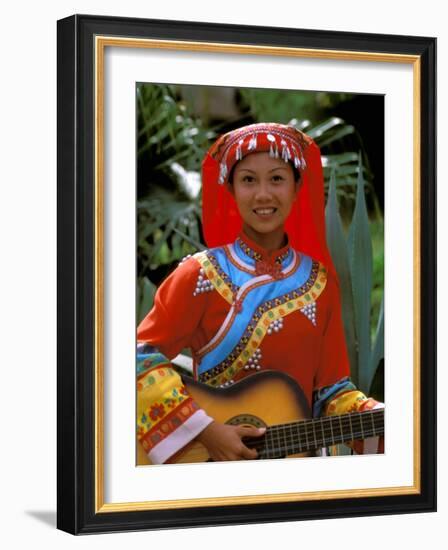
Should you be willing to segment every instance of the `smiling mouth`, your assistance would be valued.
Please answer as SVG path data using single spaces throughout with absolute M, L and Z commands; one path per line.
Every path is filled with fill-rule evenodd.
M 277 211 L 277 209 L 273 207 L 268 207 L 270 208 L 263 207 L 265 208 L 258 208 L 253 210 L 253 212 L 260 216 L 269 216 L 273 214 Z

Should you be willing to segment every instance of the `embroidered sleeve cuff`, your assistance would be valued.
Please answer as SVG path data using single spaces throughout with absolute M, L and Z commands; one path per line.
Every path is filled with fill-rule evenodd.
M 169 359 L 156 348 L 149 344 L 145 343 L 137 343 L 136 371 L 138 377 L 144 376 L 149 370 L 159 367 L 170 366 Z
M 153 464 L 162 464 L 191 441 L 214 420 L 206 414 L 204 410 L 199 409 L 176 429 L 154 446 L 148 454 L 149 458 Z
M 317 389 L 313 392 L 313 417 L 318 417 L 324 414 L 326 406 L 340 394 L 356 389 L 354 385 L 348 377 L 344 377 L 334 384 Z

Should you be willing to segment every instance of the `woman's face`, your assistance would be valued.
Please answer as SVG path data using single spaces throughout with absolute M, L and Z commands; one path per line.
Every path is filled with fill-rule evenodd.
M 291 210 L 292 205 L 295 199 L 299 185 L 295 180 L 292 165 L 278 158 L 271 158 L 267 152 L 251 153 L 236 164 L 233 173 L 233 183 L 229 186 L 235 199 L 244 224 L 245 233 L 256 242 L 263 245 L 270 241 L 274 243 L 278 240 L 281 246 L 284 235 L 284 224 Z

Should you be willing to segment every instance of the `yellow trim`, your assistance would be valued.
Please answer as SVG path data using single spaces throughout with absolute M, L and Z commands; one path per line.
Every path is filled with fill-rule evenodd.
M 194 255 L 194 257 L 198 262 L 204 270 L 206 276 L 210 281 L 213 285 L 216 290 L 229 304 L 233 304 L 233 294 L 230 288 L 220 276 L 205 252 L 201 252 Z
M 316 301 L 325 288 L 327 280 L 327 272 L 323 264 L 319 263 L 318 274 L 314 283 L 311 289 L 298 298 L 294 298 L 265 312 L 258 322 L 246 346 L 232 364 L 224 371 L 207 381 L 207 384 L 216 386 L 234 378 L 244 367 L 248 361 L 259 347 L 267 333 L 267 327 L 273 321 L 284 317 Z
M 142 39 L 96 36 L 94 44 L 95 66 L 95 511 L 101 513 L 178 508 L 314 500 L 416 494 L 420 494 L 421 463 L 420 450 L 421 428 L 419 420 L 420 414 L 420 293 L 420 157 L 421 153 L 420 132 L 420 87 L 421 83 L 420 56 L 379 53 L 256 46 L 251 45 Z M 123 503 L 104 503 L 104 323 L 104 269 L 103 264 L 104 236 L 103 231 L 104 215 L 104 56 L 106 47 L 163 49 L 177 51 L 199 51 L 213 53 L 227 53 L 337 60 L 412 64 L 414 79 L 413 89 L 414 107 L 414 285 L 414 478 L 413 486 L 375 488 L 358 490 L 322 491 L 307 493 L 290 493 L 223 497 Z

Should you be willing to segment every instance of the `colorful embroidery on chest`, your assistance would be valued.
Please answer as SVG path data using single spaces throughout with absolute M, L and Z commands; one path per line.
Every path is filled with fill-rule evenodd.
M 261 261 L 262 257 L 260 253 L 254 250 L 240 238 L 237 238 L 236 242 L 243 252 L 249 257 L 257 262 Z M 275 263 L 281 265 L 283 261 L 287 258 L 290 253 L 289 247 L 284 253 L 276 257 Z
M 221 267 L 212 253 L 202 252 L 193 256 L 200 265 L 203 271 L 200 275 L 207 279 L 207 283 L 217 290 L 222 297 L 229 303 L 233 304 L 233 297 L 237 292 L 239 287 L 232 283 L 232 282 L 228 276 Z
M 277 282 L 273 277 L 266 274 L 261 276 L 255 276 L 242 271 L 230 261 L 228 254 L 230 249 L 224 246 L 224 250 L 216 250 L 216 260 L 221 259 L 232 280 L 237 280 L 241 286 L 237 286 L 238 290 L 233 297 L 232 306 L 218 331 L 210 341 L 201 349 L 196 352 L 197 359 L 201 362 L 204 357 L 211 352 L 218 349 L 225 340 L 226 344 L 225 356 L 228 356 L 228 349 L 232 349 L 237 343 L 239 339 L 238 333 L 250 322 L 252 315 L 256 313 L 257 304 L 262 304 L 275 299 L 288 291 L 295 290 L 296 281 L 306 282 L 311 271 L 312 263 L 308 256 L 302 263 L 299 257 L 295 252 L 292 256 L 293 261 L 282 271 L 282 283 Z M 209 357 L 205 360 L 208 364 L 211 361 L 217 364 L 225 358 L 219 359 Z M 203 364 L 202 368 L 207 371 L 212 365 Z M 229 337 L 233 344 L 228 344 Z M 222 350 L 218 354 L 223 354 Z
M 255 311 L 238 343 L 227 356 L 224 360 L 199 375 L 199 380 L 214 386 L 219 386 L 233 379 L 239 371 L 243 369 L 259 348 L 265 336 L 271 334 L 274 327 L 281 328 L 284 317 L 296 311 L 302 310 L 315 302 L 326 286 L 327 274 L 325 266 L 313 261 L 310 274 L 306 282 L 297 289 L 272 300 L 268 300 L 260 305 Z M 216 344 L 222 343 L 224 336 Z M 213 350 L 207 349 L 207 353 Z

